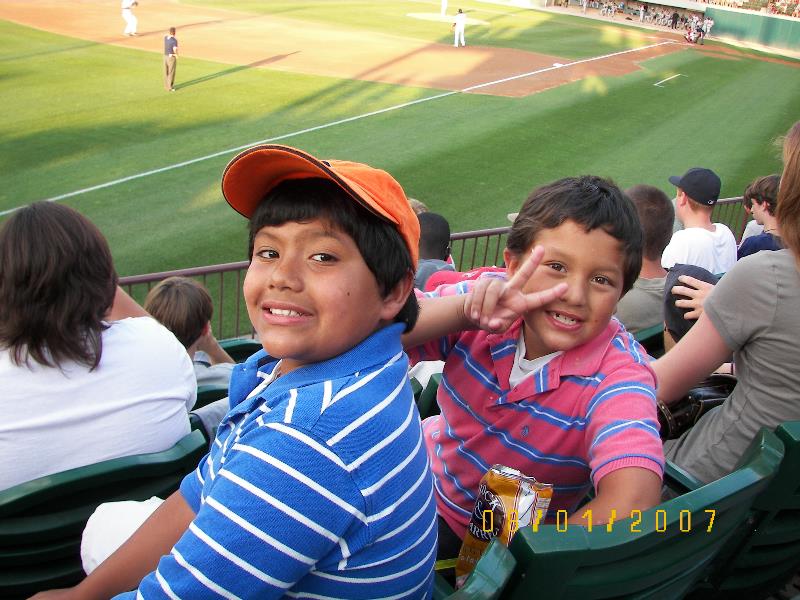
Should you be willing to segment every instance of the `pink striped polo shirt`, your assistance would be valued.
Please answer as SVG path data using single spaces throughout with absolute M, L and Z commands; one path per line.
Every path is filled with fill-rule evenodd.
M 471 331 L 450 335 L 406 351 L 413 364 L 422 360 L 446 360 L 437 398 L 442 413 L 423 421 L 424 436 L 434 475 L 438 511 L 455 533 L 463 537 L 473 508 L 480 479 L 493 464 L 507 465 L 555 487 L 548 517 L 563 508 L 572 513 L 594 483 L 595 490 L 601 478 L 618 469 L 632 466 L 646 468 L 663 477 L 664 458 L 658 427 L 655 396 L 655 378 L 645 351 L 615 318 L 594 340 L 554 357 L 547 365 L 511 389 L 509 381 L 522 322 L 520 318 L 505 334 L 490 334 L 484 331 Z M 436 294 L 447 295 L 465 291 L 463 284 L 440 287 Z

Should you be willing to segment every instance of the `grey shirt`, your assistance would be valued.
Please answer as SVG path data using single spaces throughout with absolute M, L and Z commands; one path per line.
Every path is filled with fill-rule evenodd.
M 730 473 L 750 442 L 761 427 L 772 429 L 786 421 L 800 419 L 800 403 L 797 395 L 800 385 L 800 276 L 793 256 L 787 249 L 773 252 L 762 252 L 743 258 L 720 281 L 705 302 L 704 310 L 726 344 L 733 349 L 738 383 L 734 391 L 723 405 L 711 411 L 679 439 L 665 442 L 665 456 L 704 482 L 710 482 Z
M 618 302 L 616 315 L 628 331 L 634 333 L 664 322 L 663 305 L 664 288 L 666 277 L 647 279 L 640 277 L 634 282 L 632 289 Z

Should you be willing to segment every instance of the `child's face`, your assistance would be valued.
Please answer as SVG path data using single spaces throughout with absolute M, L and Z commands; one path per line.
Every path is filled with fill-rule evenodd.
M 527 359 L 535 359 L 558 350 L 565 351 L 590 341 L 606 327 L 614 313 L 623 288 L 623 255 L 620 242 L 600 228 L 586 232 L 584 227 L 568 219 L 558 227 L 542 230 L 536 237 L 535 244 L 544 246 L 545 251 L 542 261 L 524 288 L 525 293 L 544 290 L 562 282 L 568 283 L 568 291 L 560 298 L 524 315 L 524 336 Z M 525 256 L 519 257 L 506 250 L 506 262 L 510 276 L 516 272 Z
M 323 220 L 314 220 L 306 222 L 288 222 L 279 226 L 265 226 L 255 235 L 252 260 L 244 281 L 243 289 L 249 317 L 266 351 L 274 357 L 283 359 L 282 370 L 284 374 L 303 365 L 331 358 L 349 350 L 371 334 L 385 321 L 391 321 L 399 308 L 389 299 L 381 298 L 378 284 L 351 237 Z

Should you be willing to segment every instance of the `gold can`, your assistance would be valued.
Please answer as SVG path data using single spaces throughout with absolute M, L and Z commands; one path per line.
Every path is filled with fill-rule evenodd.
M 553 486 L 524 475 L 515 469 L 501 465 L 493 465 L 480 481 L 477 498 L 455 568 L 457 587 L 461 587 L 491 540 L 497 536 L 506 547 L 519 528 L 527 526 L 546 515 L 553 493 Z

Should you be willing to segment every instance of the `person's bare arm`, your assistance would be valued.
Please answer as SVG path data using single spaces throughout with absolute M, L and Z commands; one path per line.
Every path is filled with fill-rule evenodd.
M 120 287 L 118 285 L 112 306 L 106 315 L 106 321 L 115 321 L 130 317 L 137 317 L 150 316 L 148 312 L 140 305 Z
M 671 293 L 676 296 L 684 296 L 689 299 L 675 299 L 675 305 L 679 308 L 687 308 L 692 309 L 683 315 L 686 320 L 698 319 L 703 312 L 703 305 L 706 299 L 714 289 L 714 285 L 684 274 L 678 278 L 678 281 L 686 285 L 677 285 L 672 287 Z
M 612 472 L 601 479 L 598 485 L 598 492 L 595 498 L 579 509 L 568 518 L 569 523 L 587 526 L 591 524 L 605 524 L 612 520 L 616 521 L 631 517 L 631 511 L 638 510 L 644 511 L 658 504 L 660 500 L 662 480 L 655 472 L 639 467 L 626 467 Z
M 220 346 L 219 341 L 215 338 L 209 322 L 205 332 L 201 336 L 197 344 L 197 350 L 205 352 L 208 356 L 212 364 L 227 363 L 233 363 L 237 362 Z
M 118 594 L 135 589 L 146 575 L 155 569 L 161 556 L 167 554 L 187 529 L 195 515 L 178 490 L 164 502 L 123 545 L 76 587 L 42 592 L 33 596 L 31 600 L 106 600 Z
M 721 365 L 733 351 L 725 343 L 708 316 L 704 312 L 698 321 L 672 349 L 651 364 L 657 378 L 657 399 L 669 405 L 683 397 L 686 392 Z

